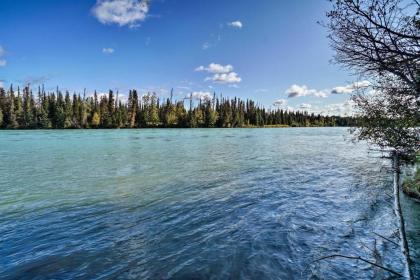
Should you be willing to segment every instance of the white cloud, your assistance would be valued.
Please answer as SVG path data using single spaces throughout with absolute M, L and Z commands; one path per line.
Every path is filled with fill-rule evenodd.
M 200 66 L 195 69 L 195 71 L 206 71 L 210 73 L 228 73 L 233 71 L 233 66 L 229 64 L 225 65 L 223 65 L 215 63 L 211 63 L 208 67 Z
M 97 0 L 97 4 L 93 7 L 92 11 L 94 15 L 98 21 L 104 24 L 116 24 L 120 26 L 123 26 L 127 25 L 132 28 L 139 26 L 139 22 L 144 21 L 149 11 L 149 0 Z
M 200 91 L 196 91 L 191 93 L 191 97 L 194 99 L 201 100 L 211 100 L 212 98 L 212 94 L 209 92 Z M 186 97 L 189 98 L 190 98 L 190 96 Z
M 283 99 L 279 99 L 275 101 L 274 100 L 273 105 L 279 107 L 283 107 L 287 105 L 287 100 Z
M 301 86 L 294 84 L 286 90 L 286 95 L 287 93 L 289 98 L 296 97 L 305 96 L 309 94 L 309 90 L 306 85 Z
M 0 88 L 4 88 L 4 81 L 0 80 Z
M 333 94 L 350 94 L 359 89 L 362 89 L 370 86 L 371 83 L 369 81 L 365 80 L 359 82 L 355 82 L 349 85 L 343 86 L 339 86 L 332 89 L 331 92 Z
M 212 76 L 214 77 L 208 77 L 205 79 L 206 81 L 210 80 L 217 83 L 227 84 L 234 83 L 238 83 L 242 81 L 242 80 L 238 75 L 238 74 L 234 72 L 229 72 L 231 73 L 217 73 Z
M 368 87 L 372 84 L 369 81 L 365 80 L 362 81 L 353 83 L 353 86 L 356 88 L 363 88 Z
M 324 91 L 317 91 L 312 94 L 316 97 L 325 98 L 329 95 Z
M 332 89 L 332 94 L 349 94 L 353 92 L 353 88 L 350 86 L 339 86 Z
M 113 54 L 115 51 L 115 49 L 111 48 L 103 48 L 102 51 L 104 54 Z
M 3 67 L 7 65 L 7 61 L 4 59 L 0 59 L 0 67 Z
M 320 111 L 321 114 L 328 115 L 329 115 L 350 116 L 354 114 L 354 102 L 350 100 L 347 101 L 343 103 L 338 103 L 325 105 Z
M 294 84 L 287 89 L 285 93 L 287 94 L 289 98 L 307 96 L 312 96 L 316 97 L 325 98 L 330 94 L 349 94 L 359 89 L 365 88 L 371 85 L 369 81 L 363 80 L 365 81 L 356 82 L 349 85 L 343 86 L 338 86 L 331 89 L 327 89 L 319 90 L 310 88 L 305 85 L 300 85 Z
M 273 102 L 273 106 L 278 107 L 276 108 L 281 109 L 285 111 L 289 111 L 290 112 L 295 110 L 294 107 L 288 106 L 288 103 L 286 99 L 278 99 Z
M 207 67 L 203 66 L 200 66 L 195 69 L 195 71 L 203 71 L 214 74 L 212 77 L 207 77 L 206 76 L 205 81 L 212 81 L 216 83 L 227 84 L 233 84 L 241 82 L 242 80 L 235 71 L 234 73 L 233 70 L 233 66 L 229 64 L 225 65 L 223 65 L 215 63 L 210 63 Z
M 232 21 L 234 22 L 229 22 L 228 25 L 234 28 L 240 29 L 244 26 L 243 25 L 241 21 Z
M 324 90 L 320 91 L 319 91 L 315 89 L 310 89 L 305 85 L 299 85 L 293 84 L 293 85 L 289 87 L 286 91 L 286 95 L 287 94 L 289 98 L 307 96 L 312 95 L 316 97 L 320 97 L 325 98 L 327 97 L 327 94 Z
M 312 95 L 316 97 L 325 98 L 328 96 L 328 90 L 324 89 L 323 90 L 311 89 L 304 85 L 298 85 L 294 84 L 289 87 L 286 91 L 287 97 L 291 98 L 296 97 L 300 97 L 305 96 Z
M 1 45 L 0 48 L 0 56 L 1 56 L 5 55 L 5 51 L 3 47 Z
M 346 102 L 340 103 L 321 104 L 315 105 L 317 104 L 311 104 L 303 103 L 297 107 L 298 110 L 305 111 L 316 114 L 319 114 L 327 116 L 333 116 L 331 115 L 340 116 L 350 116 L 354 115 L 355 109 L 355 103 L 351 100 L 347 100 Z

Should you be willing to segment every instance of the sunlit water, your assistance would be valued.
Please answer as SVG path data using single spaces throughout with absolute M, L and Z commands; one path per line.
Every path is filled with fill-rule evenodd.
M 382 279 L 390 275 L 361 262 L 337 259 L 314 262 L 317 258 L 339 252 L 346 255 L 358 255 L 374 260 L 375 238 L 378 254 L 376 261 L 397 271 L 403 271 L 403 260 L 400 248 L 377 237 L 375 232 L 397 241 L 395 232 L 397 224 L 392 208 L 392 176 L 383 167 L 390 166 L 388 162 L 369 155 L 364 144 L 351 144 L 346 128 L 297 128 L 293 129 L 217 129 L 0 131 L 0 278 L 9 279 L 277 279 Z M 412 202 L 406 220 L 417 223 L 409 227 L 410 242 L 413 252 L 420 245 L 418 204 Z

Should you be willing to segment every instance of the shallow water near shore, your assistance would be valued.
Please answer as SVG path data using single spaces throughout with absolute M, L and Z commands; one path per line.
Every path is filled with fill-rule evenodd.
M 395 234 L 397 224 L 392 207 L 392 176 L 381 167 L 389 167 L 389 162 L 369 154 L 364 143 L 352 144 L 346 128 L 274 128 L 270 129 L 181 129 L 0 131 L 0 278 L 11 279 L 320 279 L 383 279 L 389 275 L 364 263 L 340 259 L 312 262 L 317 258 L 335 253 L 375 259 L 371 251 L 375 246 L 381 256 L 375 260 L 399 272 L 403 272 L 403 259 L 400 248 L 375 236 L 375 232 L 397 241 Z M 410 245 L 417 264 L 420 254 L 419 204 L 403 199 Z M 420 279 L 420 269 L 415 272 Z

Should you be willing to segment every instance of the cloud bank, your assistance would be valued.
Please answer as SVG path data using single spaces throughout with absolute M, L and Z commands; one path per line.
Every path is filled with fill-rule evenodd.
M 356 82 L 343 86 L 338 86 L 331 89 L 324 89 L 322 90 L 312 89 L 305 85 L 300 85 L 294 84 L 289 87 L 285 92 L 288 98 L 292 98 L 299 97 L 309 96 L 325 98 L 333 94 L 349 94 L 353 93 L 358 90 L 368 88 L 372 85 L 368 80 L 364 80 Z M 320 105 L 315 104 L 303 103 L 296 107 L 297 110 L 301 110 L 306 111 L 313 113 L 325 115 L 330 115 L 349 116 L 354 115 L 355 107 L 354 109 L 355 104 L 351 99 L 342 103 L 333 103 Z M 287 101 L 283 99 L 278 100 L 274 101 L 273 105 L 283 108 L 287 106 Z M 374 90 L 370 90 L 367 94 L 374 94 Z
M 319 90 L 310 88 L 305 85 L 300 85 L 294 84 L 289 87 L 285 92 L 289 98 L 308 96 L 312 96 L 324 98 L 328 97 L 329 94 L 351 94 L 359 89 L 368 88 L 371 84 L 368 80 L 362 80 L 364 81 L 355 82 L 349 85 L 343 86 L 338 86 L 331 89 L 327 89 Z

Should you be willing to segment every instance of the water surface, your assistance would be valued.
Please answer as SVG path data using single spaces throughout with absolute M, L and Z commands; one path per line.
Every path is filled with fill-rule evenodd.
M 383 170 L 389 163 L 369 155 L 364 144 L 350 144 L 346 128 L 291 128 L 287 129 L 195 129 L 0 131 L 0 276 L 6 279 L 281 279 L 382 279 L 388 275 L 363 263 L 338 259 L 313 263 L 316 258 L 338 252 L 374 259 L 372 251 L 375 247 L 381 256 L 377 261 L 398 271 L 403 271 L 401 249 L 375 236 L 373 232 L 395 239 L 396 222 L 392 209 L 392 200 L 386 193 L 392 194 L 392 176 Z M 420 241 L 418 227 L 409 227 L 410 245 L 417 248 Z M 407 218 L 409 222 L 418 219 L 418 205 L 414 204 Z

